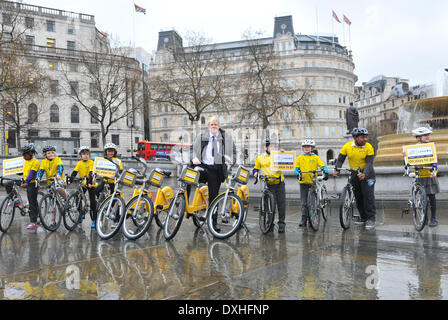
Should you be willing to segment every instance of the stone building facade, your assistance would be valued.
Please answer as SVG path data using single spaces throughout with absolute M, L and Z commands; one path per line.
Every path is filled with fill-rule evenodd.
M 56 144 L 59 153 L 75 154 L 80 145 L 90 145 L 93 153 L 102 153 L 103 147 L 100 127 L 97 121 L 81 106 L 70 96 L 71 86 L 86 96 L 87 104 L 97 108 L 98 103 L 91 85 L 85 75 L 86 71 L 80 57 L 83 53 L 96 52 L 104 52 L 105 59 L 111 51 L 108 36 L 97 29 L 94 16 L 15 2 L 0 1 L 2 24 L 12 15 L 19 15 L 21 27 L 25 29 L 24 38 L 27 49 L 25 54 L 28 63 L 39 65 L 51 79 L 48 91 L 44 98 L 37 101 L 29 100 L 29 108 L 37 106 L 39 110 L 38 118 L 27 122 L 28 135 L 20 134 L 21 144 L 29 141 L 34 142 L 39 149 L 43 144 Z M 139 113 L 134 116 L 135 122 L 131 131 L 131 122 L 127 117 L 112 125 L 106 142 L 113 142 L 118 145 L 120 154 L 124 156 L 130 155 L 131 139 L 136 150 L 136 142 L 143 139 L 144 131 L 143 116 Z M 8 130 L 9 153 L 14 154 L 18 153 L 16 137 L 18 133 Z M 136 60 L 129 58 L 129 64 L 140 70 L 139 64 Z M 126 99 L 127 103 L 123 107 L 129 107 L 130 99 Z M 1 133 L 4 137 L 4 128 Z M 68 85 L 67 77 L 70 81 Z
M 351 53 L 338 43 L 338 38 L 298 34 L 294 33 L 292 16 L 275 17 L 273 37 L 259 39 L 260 44 L 273 46 L 278 63 L 277 66 L 286 80 L 284 85 L 309 90 L 309 108 L 313 115 L 312 121 L 304 121 L 298 113 L 291 110 L 279 113 L 272 119 L 269 129 L 278 139 L 281 148 L 301 152 L 300 141 L 307 138 L 313 138 L 317 143 L 319 154 L 324 161 L 334 158 L 348 138 L 345 134 L 346 130 L 345 111 L 355 97 L 354 86 L 358 78 L 354 73 L 355 67 Z M 238 161 L 253 164 L 257 155 L 263 152 L 262 142 L 262 127 L 260 119 L 256 119 L 248 123 L 240 122 L 245 115 L 238 101 L 243 94 L 237 86 L 226 91 L 229 112 L 218 113 L 222 127 L 232 134 L 237 145 Z M 185 132 L 184 142 L 192 142 L 194 125 L 189 121 L 186 113 L 172 105 L 165 104 L 160 105 L 152 104 L 150 108 L 152 113 L 152 141 L 179 143 L 181 132 Z M 223 54 L 230 58 L 230 77 L 235 79 L 247 72 L 248 58 L 245 53 L 250 42 L 244 40 L 231 42 L 213 44 Z M 163 62 L 167 57 L 166 43 L 173 47 L 182 47 L 182 38 L 175 30 L 160 32 L 158 49 L 153 62 L 150 66 L 150 74 L 155 74 L 164 68 Z M 199 124 L 205 129 L 207 117 L 217 112 L 212 108 L 205 111 Z

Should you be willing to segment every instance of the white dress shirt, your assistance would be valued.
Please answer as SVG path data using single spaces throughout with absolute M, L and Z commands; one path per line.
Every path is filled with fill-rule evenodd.
M 210 133 L 208 145 L 207 144 L 205 156 L 203 159 L 203 162 L 208 165 L 213 165 L 215 164 L 214 157 L 212 154 L 213 145 L 215 145 L 214 155 L 216 155 L 219 151 L 219 145 L 217 142 L 217 138 L 211 133 Z M 215 137 L 214 141 L 216 142 L 213 142 L 213 137 Z

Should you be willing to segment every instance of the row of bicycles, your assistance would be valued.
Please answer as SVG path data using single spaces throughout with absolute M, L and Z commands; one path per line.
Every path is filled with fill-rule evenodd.
M 249 177 L 249 170 L 240 165 L 233 174 L 230 167 L 225 191 L 209 204 L 208 187 L 199 183 L 200 175 L 204 169 L 183 163 L 177 190 L 173 190 L 170 186 L 163 186 L 163 179 L 172 175 L 170 171 L 155 169 L 147 174 L 148 166 L 145 160 L 134 157 L 144 168 L 143 172 L 134 169 L 120 170 L 119 165 L 111 159 L 105 158 L 117 167 L 113 185 L 115 189 L 111 191 L 107 182 L 98 197 L 96 227 L 99 237 L 105 240 L 112 238 L 121 230 L 125 237 L 131 240 L 137 240 L 147 232 L 153 220 L 163 232 L 165 239 L 170 240 L 176 236 L 184 219 L 191 219 L 196 228 L 202 228 L 206 224 L 210 232 L 215 238 L 224 239 L 231 237 L 241 228 L 247 229 L 245 223 L 248 211 L 249 189 L 247 185 Z M 57 231 L 62 221 L 67 230 L 73 231 L 91 211 L 90 203 L 83 186 L 86 178 L 73 180 L 77 184 L 75 190 L 71 192 L 65 201 L 57 191 L 64 182 L 49 178 L 51 182 L 45 192 L 39 190 L 38 195 L 39 213 L 40 221 L 44 228 L 50 231 Z M 327 221 L 330 209 L 331 198 L 323 181 L 323 176 L 317 171 L 306 171 L 301 174 L 310 173 L 313 177 L 313 183 L 308 194 L 309 224 L 313 230 L 318 231 L 322 218 Z M 425 167 L 416 167 L 413 173 L 407 166 L 405 174 L 414 179 L 411 189 L 408 212 L 412 210 L 414 224 L 417 231 L 421 231 L 427 222 L 428 203 L 424 188 L 417 180 L 419 171 Z M 14 184 L 12 190 L 3 200 L 0 205 L 0 231 L 7 232 L 13 221 L 16 210 L 23 216 L 29 214 L 29 208 L 23 200 L 18 190 L 21 181 L 2 177 L 2 180 L 12 180 Z M 256 178 L 255 185 L 261 180 L 263 184 L 259 210 L 259 226 L 263 234 L 270 233 L 274 225 L 275 203 L 274 196 L 268 187 L 268 183 L 272 178 L 261 175 Z M 351 178 L 352 173 L 358 174 L 362 171 L 343 168 L 348 173 L 348 180 L 340 195 L 339 220 L 343 229 L 350 228 L 354 213 L 355 196 Z M 123 187 L 133 188 L 132 197 L 126 202 Z M 151 186 L 157 190 L 154 201 Z M 194 194 L 190 195 L 191 187 L 195 187 Z

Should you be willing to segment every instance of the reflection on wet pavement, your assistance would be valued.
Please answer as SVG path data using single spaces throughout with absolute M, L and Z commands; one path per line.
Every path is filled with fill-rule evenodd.
M 371 232 L 355 225 L 344 233 L 339 225 L 337 210 L 333 209 L 329 222 L 323 224 L 318 232 L 298 227 L 298 208 L 288 208 L 286 234 L 278 234 L 277 230 L 265 236 L 260 233 L 256 214 L 252 209 L 246 222 L 250 232 L 243 230 L 227 241 L 215 240 L 202 230 L 196 230 L 192 222 L 185 220 L 175 240 L 167 243 L 154 221 L 147 235 L 135 242 L 126 240 L 120 235 L 108 241 L 102 241 L 90 227 L 89 221 L 84 222 L 84 229 L 69 233 L 61 227 L 58 232 L 49 233 L 41 228 L 32 234 L 26 231 L 27 218 L 17 217 L 8 233 L 0 235 L 0 294 L 3 299 L 290 299 L 448 299 L 448 240 L 447 221 L 439 219 L 441 226 L 418 233 L 413 230 L 411 217 L 403 216 L 392 210 L 386 210 L 379 216 L 377 229 Z

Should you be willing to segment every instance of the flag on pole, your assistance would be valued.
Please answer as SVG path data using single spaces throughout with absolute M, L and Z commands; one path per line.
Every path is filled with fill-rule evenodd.
M 110 35 L 106 32 L 100 32 L 104 37 L 108 37 Z
M 344 14 L 343 17 L 343 18 L 346 23 L 350 26 L 352 23 Z
M 137 5 L 134 3 L 135 9 L 136 12 L 138 13 L 142 13 L 146 15 L 146 9 Z
M 333 11 L 333 17 L 338 23 L 342 23 L 341 22 L 338 17 L 336 13 Z

